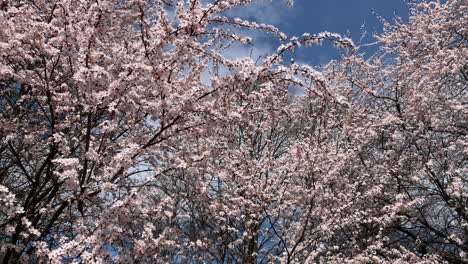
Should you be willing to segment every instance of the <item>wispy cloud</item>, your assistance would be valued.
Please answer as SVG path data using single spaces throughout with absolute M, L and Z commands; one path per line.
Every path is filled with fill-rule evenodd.
M 272 25 L 276 27 L 281 31 L 281 28 L 287 24 L 290 19 L 294 14 L 294 10 L 287 5 L 285 1 L 281 0 L 277 0 L 275 1 L 252 1 L 252 3 L 241 7 L 230 10 L 227 15 L 233 19 L 235 18 L 239 18 L 260 24 Z M 241 30 L 237 31 L 242 35 L 246 35 L 252 37 L 252 45 L 234 45 L 225 51 L 224 55 L 231 59 L 243 57 L 250 57 L 255 60 L 266 55 L 275 52 L 279 44 L 279 43 L 276 37 L 270 34 L 253 30 L 252 31 Z
M 232 9 L 227 15 L 234 17 L 238 17 L 249 20 L 259 23 L 271 24 L 278 27 L 288 22 L 290 17 L 294 15 L 293 7 L 289 8 L 285 2 L 286 1 L 278 0 L 275 1 L 253 1 L 251 4 L 243 6 L 239 8 Z

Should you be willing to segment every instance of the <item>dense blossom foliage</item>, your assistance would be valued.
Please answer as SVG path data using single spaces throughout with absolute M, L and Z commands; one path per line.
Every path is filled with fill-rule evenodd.
M 337 201 L 334 207 L 342 204 L 348 211 L 345 217 L 333 216 L 334 221 L 339 221 L 344 236 L 354 244 L 347 246 L 339 245 L 337 251 L 347 258 L 349 253 L 355 251 L 353 258 L 365 263 L 378 262 L 388 262 L 398 259 L 413 263 L 426 260 L 430 262 L 466 263 L 468 246 L 468 162 L 467 158 L 468 112 L 468 67 L 466 60 L 468 53 L 467 39 L 468 35 L 468 7 L 465 1 L 449 1 L 444 4 L 433 2 L 415 4 L 412 9 L 409 20 L 406 24 L 400 21 L 393 25 L 387 24 L 384 33 L 376 38 L 382 45 L 380 52 L 367 61 L 361 55 L 355 54 L 330 65 L 329 74 L 338 87 L 334 93 L 348 99 L 345 111 L 351 111 L 350 121 L 344 121 L 339 130 L 346 137 L 355 156 L 342 165 L 341 188 L 349 188 L 354 182 L 355 188 L 343 193 L 354 193 L 347 202 Z M 345 154 L 344 158 L 350 158 L 352 154 Z M 353 180 L 347 184 L 342 183 Z
M 366 60 L 349 39 L 327 32 L 290 38 L 272 26 L 230 17 L 227 11 L 251 3 L 246 0 L 64 1 L 4 1 L 0 7 L 0 261 L 4 263 L 406 263 L 465 263 L 468 259 L 467 78 L 467 6 L 463 0 L 414 4 L 408 23 L 388 24 L 384 33 L 376 37 L 383 48 L 374 56 Z M 309 66 L 282 62 L 283 55 L 295 48 L 329 41 L 350 51 L 350 55 L 330 64 L 320 72 Z M 258 60 L 251 58 L 228 59 L 224 55 L 231 45 L 248 45 L 252 39 L 245 35 L 252 30 L 260 31 L 286 42 L 273 54 Z

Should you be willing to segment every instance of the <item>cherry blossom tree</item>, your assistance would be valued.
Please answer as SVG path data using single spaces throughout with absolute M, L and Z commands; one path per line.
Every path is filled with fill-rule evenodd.
M 448 1 L 444 4 L 436 2 L 424 2 L 413 4 L 407 24 L 397 19 L 395 24 L 386 23 L 384 34 L 376 36 L 381 46 L 380 52 L 366 60 L 358 51 L 339 62 L 329 65 L 329 75 L 335 84 L 334 94 L 348 99 L 343 110 L 346 114 L 339 114 L 343 120 L 336 133 L 342 136 L 341 146 L 348 151 L 343 157 L 346 163 L 341 165 L 339 189 L 353 187 L 346 192 L 334 190 L 337 200 L 332 207 L 340 213 L 329 217 L 337 222 L 332 233 L 333 243 L 328 242 L 326 252 L 333 252 L 325 259 L 365 263 L 406 263 L 427 262 L 466 263 L 468 246 L 467 211 L 468 207 L 467 146 L 468 121 L 467 66 L 467 10 L 466 1 Z M 344 193 L 349 197 L 340 198 Z
M 366 60 L 350 40 L 328 32 L 289 39 L 275 27 L 230 17 L 227 12 L 251 2 L 234 0 L 170 0 L 136 1 L 3 1 L 0 14 L 0 111 L 0 258 L 3 263 L 416 263 L 463 263 L 467 261 L 467 112 L 466 67 L 467 7 L 463 0 L 453 0 L 446 3 L 423 2 L 412 5 L 409 22 L 385 23 L 385 32 L 376 37 L 381 46 L 378 53 Z M 331 40 L 336 46 L 351 48 L 349 55 L 319 71 L 310 66 L 283 62 L 283 55 L 298 47 Z M 231 45 L 251 45 L 248 31 L 260 31 L 284 42 L 276 52 L 259 60 L 251 58 L 228 59 L 224 55 Z
M 0 151 L 0 255 L 3 263 L 25 262 L 124 263 L 142 262 L 197 263 L 209 261 L 255 263 L 258 255 L 268 262 L 279 256 L 287 245 L 272 227 L 263 235 L 261 229 L 275 226 L 278 221 L 293 222 L 297 214 L 284 206 L 293 199 L 284 182 L 288 180 L 287 159 L 281 157 L 301 123 L 293 119 L 301 105 L 288 91 L 293 86 L 306 88 L 315 83 L 323 83 L 320 74 L 309 68 L 298 69 L 297 65 L 281 65 L 282 54 L 295 47 L 330 40 L 340 46 L 350 46 L 352 41 L 327 32 L 293 39 L 279 48 L 277 52 L 257 63 L 250 58 L 226 59 L 223 54 L 233 43 L 248 44 L 251 38 L 237 34 L 238 29 L 262 31 L 282 40 L 287 37 L 273 26 L 231 18 L 225 12 L 247 4 L 251 1 L 159 1 L 3 1 L 1 7 L 0 60 L 1 110 Z M 266 236 L 262 247 L 257 242 L 258 236 Z M 279 214 L 263 212 L 279 207 Z M 287 196 L 278 201 L 280 193 Z

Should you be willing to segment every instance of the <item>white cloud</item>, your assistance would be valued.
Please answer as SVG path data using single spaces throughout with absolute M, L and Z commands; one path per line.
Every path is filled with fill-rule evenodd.
M 228 14 L 229 16 L 234 17 L 240 17 L 240 18 L 254 21 L 258 23 L 262 23 L 269 24 L 276 26 L 280 26 L 288 21 L 288 17 L 294 15 L 293 8 L 289 8 L 285 2 L 286 1 L 277 0 L 275 1 L 253 1 L 251 4 L 243 6 L 239 8 L 232 9 Z
M 252 1 L 252 3 L 241 7 L 230 10 L 227 15 L 233 19 L 238 18 L 262 24 L 272 25 L 276 27 L 281 31 L 281 27 L 290 21 L 290 17 L 294 15 L 294 11 L 289 7 L 287 6 L 286 1 L 279 0 L 273 1 L 258 1 Z M 279 43 L 276 38 L 270 33 L 261 32 L 256 30 L 249 31 L 245 30 L 238 30 L 238 34 L 253 37 L 252 45 L 234 45 L 227 50 L 226 50 L 224 54 L 227 58 L 234 59 L 242 57 L 251 57 L 254 61 L 268 54 L 275 52 Z

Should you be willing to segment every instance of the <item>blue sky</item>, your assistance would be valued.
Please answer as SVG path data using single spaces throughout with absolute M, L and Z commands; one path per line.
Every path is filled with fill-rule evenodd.
M 388 21 L 393 20 L 395 12 L 404 19 L 408 17 L 408 8 L 405 0 L 295 0 L 294 6 L 288 7 L 283 0 L 264 1 L 254 2 L 250 5 L 230 12 L 233 17 L 239 17 L 263 23 L 273 24 L 290 37 L 295 36 L 300 36 L 305 32 L 313 34 L 326 31 L 349 35 L 357 43 L 361 34 L 361 28 L 363 24 L 368 37 L 364 40 L 364 44 L 372 42 L 372 33 L 381 32 L 383 26 L 373 13 L 372 10 Z M 331 59 L 339 58 L 339 52 L 332 47 L 331 43 L 326 43 L 319 47 L 302 48 L 295 51 L 293 55 L 296 61 L 313 65 L 325 64 Z M 275 51 L 279 43 L 258 33 L 254 47 L 235 48 L 232 52 L 234 56 L 246 53 L 250 54 L 250 50 L 254 49 L 254 56 L 267 52 Z

